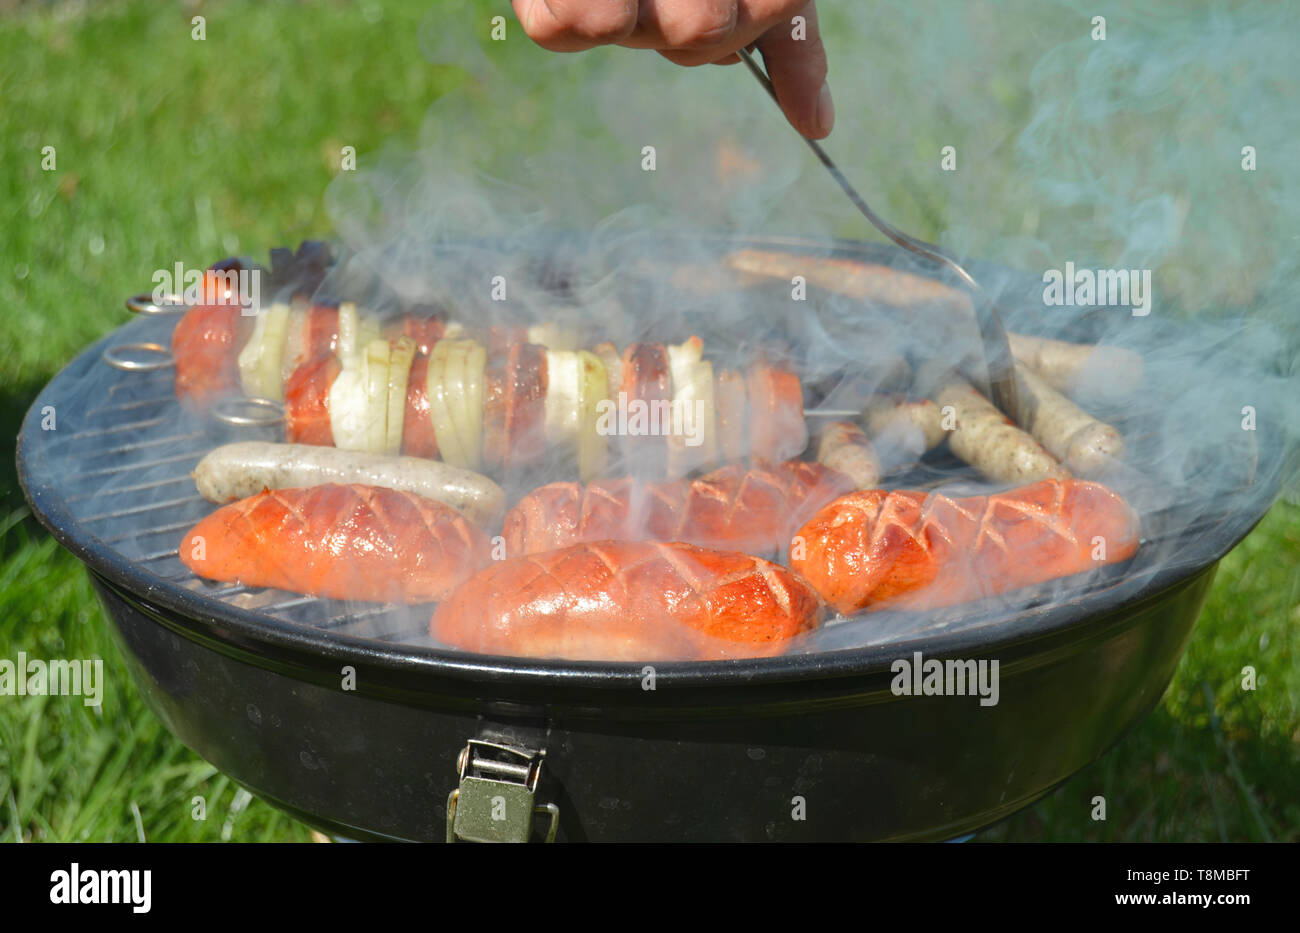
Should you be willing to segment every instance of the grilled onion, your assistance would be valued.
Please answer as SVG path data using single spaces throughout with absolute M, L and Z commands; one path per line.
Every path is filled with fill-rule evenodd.
M 258 315 L 250 338 L 239 355 L 238 362 L 242 389 L 246 395 L 283 400 L 283 389 L 281 362 L 289 324 L 290 310 L 286 304 L 277 303 L 265 312 Z
M 427 380 L 427 390 L 431 418 L 437 443 L 444 461 L 456 466 L 466 466 L 467 459 L 462 452 L 460 442 L 452 420 L 449 397 L 448 374 L 448 363 L 452 354 L 454 341 L 443 339 L 435 344 L 429 357 Z M 459 391 L 459 387 L 454 387 L 454 391 Z
M 389 407 L 389 365 L 390 347 L 388 341 L 382 338 L 377 338 L 368 342 L 365 355 L 366 419 L 366 451 L 373 453 L 386 452 L 388 439 L 387 423 Z
M 416 341 L 409 337 L 403 336 L 392 342 L 388 358 L 388 386 L 386 422 L 386 440 L 384 452 L 393 455 L 401 454 L 409 377 L 416 350 Z
M 290 313 L 281 361 L 280 372 L 281 385 L 286 384 L 293 371 L 308 359 L 307 344 L 308 308 L 305 300 L 295 298 L 290 309 Z
M 702 359 L 702 342 L 698 336 L 693 336 L 683 344 L 667 346 L 672 390 L 671 410 L 673 423 L 667 437 L 667 468 L 669 476 L 681 476 L 698 466 L 715 463 L 717 457 L 712 364 Z M 698 440 L 697 444 L 688 443 L 691 439 Z
M 609 440 L 607 436 L 597 430 L 600 403 L 608 398 L 607 393 L 608 387 L 605 367 L 600 358 L 591 352 L 582 351 L 577 354 L 581 371 L 579 386 L 577 438 L 577 456 L 580 480 L 585 483 L 603 475 L 606 466 Z
M 576 352 L 547 350 L 545 354 L 548 377 L 548 385 L 544 404 L 546 441 L 553 450 L 565 450 L 570 448 L 578 433 L 580 388 L 582 381 L 582 366 Z
M 478 470 L 481 459 L 486 350 L 473 340 L 443 340 L 436 343 L 430 356 L 427 389 L 436 439 L 445 462 L 468 469 Z

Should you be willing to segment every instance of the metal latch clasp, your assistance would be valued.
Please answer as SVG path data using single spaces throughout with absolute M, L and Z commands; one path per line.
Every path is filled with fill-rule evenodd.
M 559 808 L 554 804 L 535 804 L 535 795 L 541 771 L 544 754 L 479 740 L 470 740 L 458 758 L 459 786 L 449 794 L 447 806 L 447 842 L 463 841 L 482 842 L 527 842 L 531 837 L 535 813 L 544 813 L 550 818 L 544 841 L 553 842 L 558 829 Z

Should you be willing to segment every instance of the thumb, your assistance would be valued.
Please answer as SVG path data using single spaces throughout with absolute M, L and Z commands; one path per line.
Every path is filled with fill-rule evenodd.
M 829 134 L 834 124 L 834 107 L 826 80 L 828 65 L 819 30 L 815 4 L 810 1 L 797 15 L 804 18 L 801 24 L 798 18 L 776 25 L 757 40 L 756 45 L 762 55 L 781 107 L 790 123 L 804 136 L 815 139 L 823 138 Z

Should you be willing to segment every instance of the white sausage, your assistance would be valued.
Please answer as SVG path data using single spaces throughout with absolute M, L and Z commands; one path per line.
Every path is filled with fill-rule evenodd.
M 1112 426 L 1095 419 L 1049 385 L 1043 378 L 1022 365 L 1017 368 L 1020 381 L 1020 404 L 1031 433 L 1054 456 L 1076 475 L 1087 477 L 1102 474 L 1123 455 L 1124 446 L 1121 434 Z
M 918 376 L 918 384 L 927 386 L 942 415 L 950 405 L 954 428 L 949 434 L 949 448 L 961 459 L 995 481 L 1022 484 L 1048 478 L 1064 478 L 1070 475 L 1052 455 L 1033 437 L 1018 428 L 995 406 L 961 377 L 951 372 L 941 373 L 932 364 L 925 376 Z
M 820 463 L 848 476 L 858 489 L 872 489 L 878 484 L 882 474 L 881 463 L 866 435 L 854 424 L 847 422 L 832 422 L 823 429 L 818 446 L 817 458 Z
M 1122 398 L 1132 393 L 1142 381 L 1144 365 L 1142 355 L 1122 347 L 1070 343 L 1053 339 L 1028 336 L 1012 332 L 1007 334 L 1011 351 L 1017 361 L 1032 369 L 1052 387 L 1061 392 L 1073 393 L 1083 388 L 1110 398 Z
M 492 480 L 480 474 L 439 461 L 407 456 L 390 456 L 323 446 L 261 442 L 238 442 L 216 448 L 202 459 L 192 474 L 200 495 L 211 502 L 222 503 L 255 495 L 265 488 L 276 489 L 308 487 L 330 483 L 375 485 L 419 495 L 451 506 L 477 525 L 488 525 L 499 519 L 504 507 L 504 491 Z

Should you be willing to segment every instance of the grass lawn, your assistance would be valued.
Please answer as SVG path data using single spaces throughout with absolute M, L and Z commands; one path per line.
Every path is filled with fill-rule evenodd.
M 0 697 L 0 837 L 9 840 L 306 840 L 308 828 L 244 793 L 173 738 L 146 708 L 132 684 L 83 571 L 31 518 L 17 488 L 10 441 L 36 392 L 81 348 L 124 321 L 123 297 L 150 288 L 151 272 L 181 261 L 192 267 L 235 253 L 264 257 L 269 247 L 332 233 L 321 193 L 337 173 L 341 146 L 354 145 L 362 162 L 391 142 L 416 144 L 430 104 L 463 79 L 460 70 L 430 65 L 421 51 L 442 42 L 429 16 L 462 17 L 468 3 L 241 2 L 169 4 L 108 0 L 89 4 L 0 4 L 0 234 L 0 432 L 6 440 L 0 464 L 0 657 L 103 658 L 107 683 L 101 708 L 86 708 L 78 697 Z M 1113 750 L 1040 804 L 984 834 L 995 840 L 1300 840 L 1300 576 L 1300 508 L 1282 502 L 1225 562 L 1172 686 L 1156 711 Z M 941 199 L 905 170 L 881 207 L 902 226 L 933 237 L 948 218 Z M 995 56 L 1004 72 L 982 76 L 989 98 L 1022 118 L 1027 105 L 1022 88 L 1032 54 Z M 915 125 L 890 127 L 936 153 L 943 135 L 918 112 Z M 1258 690 L 1241 690 L 1241 669 L 1249 664 L 1258 670 Z M 1107 821 L 1090 820 L 1091 797 L 1107 797 Z M 1007 178 L 1000 192 L 1020 211 L 1016 179 Z M 205 16 L 206 39 L 191 38 L 194 15 Z M 877 48 L 885 55 L 897 37 L 882 28 Z M 41 167 L 46 146 L 54 146 L 55 170 Z M 994 152 L 1006 127 L 983 139 Z M 758 93 L 735 73 L 739 94 Z M 206 819 L 193 818 L 201 796 Z

